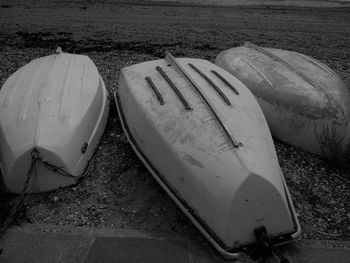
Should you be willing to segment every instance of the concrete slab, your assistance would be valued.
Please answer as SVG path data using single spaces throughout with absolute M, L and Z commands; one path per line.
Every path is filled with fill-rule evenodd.
M 221 263 L 226 261 L 222 259 L 222 257 L 218 255 L 218 254 L 208 243 L 204 242 L 200 242 L 192 240 L 189 240 L 188 244 L 189 252 L 189 257 L 188 262 L 191 263 Z
M 188 262 L 188 245 L 187 240 L 156 239 L 138 238 L 129 238 L 107 237 L 98 237 L 91 246 L 84 263 L 96 263 L 94 262 L 107 263 L 119 262 L 128 263 L 139 263 L 143 262 L 147 263 L 162 262 L 167 263 Z
M 43 225 L 33 225 L 29 224 L 21 227 L 14 227 L 7 232 L 2 242 L 4 250 L 0 258 L 0 263 L 41 263 L 82 262 L 86 263 L 95 262 L 149 262 L 156 263 L 160 262 L 211 263 L 227 262 L 204 240 L 190 240 L 186 237 L 172 233 L 164 232 L 143 231 L 130 229 L 120 229 Z M 282 252 L 291 262 L 308 263 L 350 262 L 350 242 L 328 241 L 310 241 L 296 242 L 280 248 Z M 243 254 L 235 263 L 252 263 L 253 261 Z M 266 262 L 275 263 L 275 258 L 269 258 Z
M 68 262 L 66 263 L 81 262 L 81 259 L 86 255 L 89 246 L 92 240 L 90 237 L 83 235 L 76 235 L 58 234 L 22 231 L 18 229 L 17 230 L 8 232 L 5 237 L 5 243 L 3 247 L 3 252 L 0 258 L 0 262 L 5 263 L 51 263 Z
M 201 5 L 208 6 L 228 6 L 226 7 L 235 6 L 286 6 L 309 7 L 343 7 L 350 6 L 350 1 L 348 0 L 288 0 L 152 0 L 152 1 L 148 1 L 150 5 L 152 3 L 163 3 L 167 4 L 171 3 L 174 5 L 188 5 L 203 6 Z M 143 1 L 139 1 L 141 0 L 135 1 L 139 3 Z
M 306 263 L 328 263 L 332 262 L 337 263 L 346 263 L 346 262 L 350 263 L 350 248 L 333 248 L 315 247 L 310 245 L 306 245 L 302 243 L 293 243 L 285 246 L 282 250 L 283 254 L 287 256 L 287 257 L 291 262 Z

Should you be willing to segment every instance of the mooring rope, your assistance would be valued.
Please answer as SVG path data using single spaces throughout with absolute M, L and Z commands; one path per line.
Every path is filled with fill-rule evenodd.
M 62 167 L 54 165 L 47 161 L 40 153 L 37 149 L 33 149 L 31 153 L 31 163 L 27 171 L 26 178 L 23 188 L 20 195 L 17 199 L 15 203 L 12 207 L 9 215 L 0 226 L 0 239 L 2 239 L 4 235 L 6 230 L 16 221 L 18 217 L 25 200 L 27 192 L 30 186 L 30 182 L 32 177 L 36 177 L 37 172 L 36 169 L 36 164 L 39 160 L 47 169 L 55 173 L 59 174 L 63 176 L 77 178 L 84 178 L 88 172 L 91 166 L 93 159 L 95 156 L 96 151 L 94 152 L 92 157 L 89 161 L 83 172 L 81 176 L 77 177 L 65 171 Z M 4 183 L 0 190 L 4 194 L 8 194 L 8 190 Z M 1 254 L 4 248 L 0 248 L 0 256 Z
M 0 238 L 3 238 L 5 232 L 8 228 L 18 217 L 26 196 L 26 193 L 30 185 L 30 181 L 32 177 L 36 175 L 36 165 L 35 165 L 38 160 L 38 157 L 34 149 L 31 154 L 31 163 L 27 172 L 26 179 L 21 193 L 18 199 L 17 199 L 10 212 L 10 214 L 5 220 L 3 224 L 1 225 L 0 230 Z M 2 253 L 3 249 L 4 248 L 0 248 L 0 254 Z M 33 172 L 34 169 L 34 174 Z

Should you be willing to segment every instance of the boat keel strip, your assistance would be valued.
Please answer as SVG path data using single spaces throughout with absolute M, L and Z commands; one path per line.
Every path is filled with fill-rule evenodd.
M 145 79 L 147 82 L 150 88 L 152 89 L 156 96 L 158 100 L 161 105 L 164 105 L 164 101 L 163 98 L 158 89 L 155 85 L 151 78 L 148 76 L 146 77 L 145 78 Z
M 210 110 L 219 124 L 222 128 L 225 134 L 234 148 L 238 148 L 243 146 L 243 144 L 242 143 L 237 141 L 233 138 L 231 136 L 226 126 L 221 120 L 219 116 L 220 113 L 217 111 L 215 109 L 211 104 L 207 97 L 204 95 L 199 87 L 192 78 L 183 68 L 177 61 L 170 53 L 167 53 L 165 60 L 166 59 L 167 60 L 177 68 L 188 81 L 197 92 L 203 100 Z
M 184 106 L 187 111 L 191 111 L 192 109 L 192 108 L 186 100 L 178 89 L 169 77 L 163 70 L 160 66 L 157 66 L 156 69 L 161 75 L 169 85 L 174 91 Z
M 249 42 L 246 42 L 245 45 L 247 47 L 263 54 L 275 61 L 283 65 L 288 68 L 291 72 L 293 72 L 299 77 L 309 84 L 325 96 L 331 101 L 337 105 L 338 109 L 342 112 L 343 116 L 345 116 L 345 112 L 341 104 L 340 105 L 336 98 L 328 93 L 326 89 L 316 82 L 311 78 L 289 63 L 276 55 L 268 51 L 261 47 Z
M 193 69 L 209 83 L 215 90 L 219 95 L 225 102 L 228 106 L 232 105 L 228 98 L 226 96 L 214 82 L 200 70 L 195 66 L 191 63 L 188 63 L 189 66 Z
M 211 72 L 215 75 L 222 81 L 237 95 L 239 95 L 239 93 L 236 88 L 221 75 L 216 71 L 215 70 L 211 70 Z

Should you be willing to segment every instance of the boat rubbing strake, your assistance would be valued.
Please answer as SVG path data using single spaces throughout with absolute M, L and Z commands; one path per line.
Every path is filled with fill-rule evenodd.
M 108 101 L 104 84 L 94 63 L 86 56 L 61 53 L 36 59 L 18 70 L 7 80 L 0 91 L 0 165 L 2 172 L 2 179 L 10 192 L 21 193 L 32 161 L 36 160 L 33 179 L 29 182 L 28 193 L 43 192 L 74 184 L 86 170 L 87 166 L 102 135 L 108 117 Z
M 350 127 L 349 123 L 350 115 L 350 93 L 344 82 L 328 67 L 322 63 L 312 58 L 302 54 L 285 50 L 269 48 L 263 48 L 247 42 L 244 46 L 234 48 L 224 51 L 217 56 L 215 63 L 232 74 L 244 83 L 256 97 L 264 113 L 273 136 L 292 145 L 301 147 L 311 152 L 327 157 L 339 154 L 350 146 Z
M 258 229 L 265 228 L 274 243 L 289 241 L 298 234 L 300 230 L 291 199 L 280 169 L 273 143 L 266 121 L 255 98 L 241 82 L 230 74 L 206 60 L 183 58 L 175 59 L 169 53 L 166 58 L 126 67 L 121 70 L 118 92 L 115 97 L 119 115 L 125 133 L 134 150 L 153 176 L 194 224 L 216 248 L 226 257 L 233 257 L 237 251 L 258 241 L 254 233 Z

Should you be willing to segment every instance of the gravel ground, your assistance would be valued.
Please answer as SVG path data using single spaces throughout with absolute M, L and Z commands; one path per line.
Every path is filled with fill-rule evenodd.
M 13 1 L 2 4 L 0 10 L 0 86 L 17 69 L 37 57 L 52 54 L 59 44 L 65 51 L 88 55 L 96 64 L 109 90 L 116 90 L 120 68 L 125 66 L 162 57 L 166 51 L 171 51 L 173 55 L 201 58 L 213 61 L 216 55 L 223 50 L 249 41 L 259 45 L 287 49 L 310 55 L 329 65 L 350 85 L 350 9 L 326 9 L 266 7 L 207 8 L 209 7 L 103 4 L 103 0 L 94 5 L 90 1 L 58 3 L 54 1 L 20 2 Z M 130 228 L 175 231 L 193 238 L 203 238 L 153 179 L 130 148 L 122 131 L 117 115 L 115 105 L 111 102 L 109 121 L 89 174 L 79 185 L 45 194 L 28 196 L 23 218 L 30 222 L 62 225 Z M 326 240 L 350 240 L 350 216 L 349 173 L 329 165 L 318 157 L 297 148 L 275 141 L 279 161 L 291 193 L 303 229 L 302 238 Z

